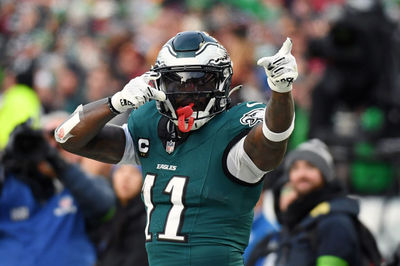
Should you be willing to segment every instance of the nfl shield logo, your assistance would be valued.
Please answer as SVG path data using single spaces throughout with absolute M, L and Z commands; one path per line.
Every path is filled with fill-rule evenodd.
M 169 141 L 167 141 L 166 146 L 166 151 L 169 155 L 170 154 L 174 151 L 175 146 L 175 142 L 171 140 Z

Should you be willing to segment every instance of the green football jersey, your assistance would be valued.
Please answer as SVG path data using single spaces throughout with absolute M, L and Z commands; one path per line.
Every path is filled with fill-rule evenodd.
M 164 145 L 158 134 L 160 120 L 162 116 L 158 113 L 154 100 L 133 111 L 129 118 L 128 125 L 143 171 L 144 182 L 141 195 L 147 209 L 147 224 L 145 230 L 147 251 L 151 265 L 243 265 L 242 254 L 248 242 L 253 218 L 253 209 L 259 198 L 262 188 L 262 181 L 255 184 L 247 184 L 230 175 L 226 167 L 226 159 L 229 149 L 263 119 L 265 105 L 258 103 L 244 103 L 233 107 L 216 116 L 199 129 L 191 132 L 184 142 L 176 146 L 172 142 Z

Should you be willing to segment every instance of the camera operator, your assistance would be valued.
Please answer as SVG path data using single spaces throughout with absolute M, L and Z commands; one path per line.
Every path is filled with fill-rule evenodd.
M 84 173 L 77 165 L 66 162 L 59 154 L 57 148 L 51 146 L 47 140 L 44 131 L 32 129 L 29 121 L 16 127 L 10 136 L 10 140 L 1 158 L 0 168 L 3 168 L 1 181 L 0 202 L 0 258 L 2 266 L 46 266 L 50 265 L 61 266 L 93 266 L 96 260 L 95 250 L 87 235 L 86 229 L 110 215 L 114 209 L 115 199 L 112 189 L 105 179 L 91 177 Z

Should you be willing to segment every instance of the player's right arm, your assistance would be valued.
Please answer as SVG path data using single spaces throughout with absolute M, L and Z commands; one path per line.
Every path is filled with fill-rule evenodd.
M 102 99 L 77 108 L 73 114 L 56 129 L 55 134 L 56 139 L 64 149 L 76 154 L 107 163 L 118 163 L 122 158 L 124 154 L 126 142 L 126 138 L 125 133 L 122 127 L 106 124 L 115 116 L 132 108 L 137 108 L 151 99 L 165 100 L 165 94 L 153 88 L 149 85 L 149 81 L 160 77 L 152 72 L 146 72 L 146 73 L 132 80 L 120 91 L 115 94 L 110 98 Z

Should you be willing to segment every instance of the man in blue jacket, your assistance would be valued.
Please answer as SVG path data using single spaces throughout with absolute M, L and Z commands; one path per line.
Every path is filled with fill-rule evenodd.
M 112 189 L 105 179 L 89 177 L 78 166 L 65 162 L 59 155 L 57 149 L 51 147 L 45 139 L 42 131 L 32 129 L 28 123 L 15 127 L 1 160 L 0 168 L 3 168 L 1 172 L 0 209 L 0 261 L 2 266 L 46 266 L 50 265 L 59 266 L 93 266 L 96 260 L 96 255 L 94 247 L 87 235 L 86 229 L 89 222 L 97 222 L 106 217 L 113 210 L 115 199 Z
M 297 198 L 282 215 L 283 230 L 280 241 L 276 265 L 293 265 L 300 266 L 304 265 L 333 266 L 361 265 L 361 252 L 355 223 L 359 210 L 359 205 L 357 201 L 346 196 L 342 188 L 335 177 L 333 159 L 325 144 L 316 138 L 302 144 L 296 149 L 289 153 L 285 161 L 284 170 L 289 179 L 291 185 L 297 194 Z

